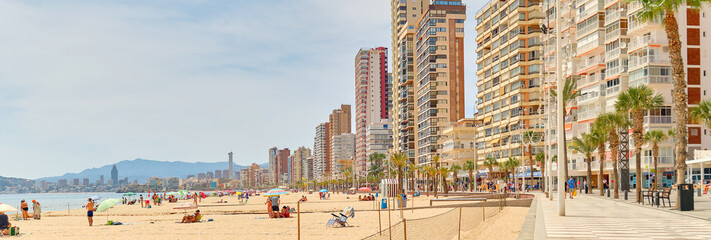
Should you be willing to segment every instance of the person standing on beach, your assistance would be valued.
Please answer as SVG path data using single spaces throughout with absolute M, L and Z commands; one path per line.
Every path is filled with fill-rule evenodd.
M 87 206 L 86 204 L 87 214 L 89 226 L 93 226 L 93 212 L 96 210 L 94 206 L 94 203 L 90 197 L 88 200 Z
M 197 207 L 198 203 L 198 195 L 196 191 L 193 196 L 194 202 L 194 203 Z
M 39 202 L 35 200 L 32 200 L 33 204 L 33 218 L 38 220 L 41 219 L 41 206 Z
M 268 213 L 269 217 L 272 218 L 273 216 L 273 211 L 272 202 L 270 198 L 267 198 L 267 200 L 265 204 L 267 205 Z
M 143 209 L 144 206 L 143 197 L 141 193 L 140 198 L 140 202 Z
M 276 217 L 274 218 L 279 217 L 279 213 L 280 211 L 279 207 L 280 203 L 280 199 L 278 195 L 275 195 L 268 198 L 271 200 L 272 207 L 272 211 Z
M 26 200 L 21 200 L 21 204 L 22 216 L 23 220 L 28 220 L 29 216 L 28 212 L 29 208 L 27 202 L 24 201 Z

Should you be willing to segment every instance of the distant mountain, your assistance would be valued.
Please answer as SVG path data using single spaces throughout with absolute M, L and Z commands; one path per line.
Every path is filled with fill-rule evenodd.
M 216 162 L 212 163 L 198 162 L 193 163 L 176 161 L 162 161 L 139 159 L 133 160 L 126 160 L 116 163 L 119 179 L 129 178 L 129 181 L 138 180 L 139 183 L 143 183 L 151 177 L 158 177 L 162 178 L 169 177 L 174 177 L 185 178 L 189 175 L 196 175 L 199 173 L 214 172 L 216 170 L 223 170 L 228 169 L 228 162 Z M 78 173 L 68 173 L 60 176 L 41 178 L 37 180 L 46 180 L 51 182 L 55 182 L 59 179 L 68 179 L 70 183 L 72 179 L 77 178 L 81 179 L 85 178 L 89 178 L 90 182 L 94 183 L 100 179 L 100 175 L 104 175 L 105 182 L 111 181 L 111 171 L 113 164 L 109 164 L 98 168 L 93 168 L 84 170 Z M 249 167 L 234 164 L 234 170 L 236 171 Z M 261 168 L 268 168 L 268 163 L 260 164 Z

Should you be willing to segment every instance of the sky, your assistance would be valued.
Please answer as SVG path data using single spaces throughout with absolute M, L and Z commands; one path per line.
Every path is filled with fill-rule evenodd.
M 0 176 L 30 178 L 52 176 L 137 158 L 166 161 L 207 162 L 227 161 L 227 152 L 234 151 L 236 164 L 267 163 L 268 147 L 295 149 L 302 146 L 312 148 L 316 124 L 327 121 L 331 109 L 354 102 L 354 58 L 359 48 L 390 47 L 390 0 L 297 0 L 247 1 L 170 0 L 158 1 L 126 0 L 120 1 L 64 0 L 0 0 L 0 130 Z M 465 32 L 466 117 L 473 117 L 475 96 L 475 13 L 484 1 L 466 1 L 468 14 Z

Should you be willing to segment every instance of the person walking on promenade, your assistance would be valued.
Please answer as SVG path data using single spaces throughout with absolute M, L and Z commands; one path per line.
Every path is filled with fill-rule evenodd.
M 575 181 L 571 176 L 567 182 L 567 188 L 568 192 L 570 195 L 570 199 L 573 199 L 574 192 L 576 191 L 576 183 Z

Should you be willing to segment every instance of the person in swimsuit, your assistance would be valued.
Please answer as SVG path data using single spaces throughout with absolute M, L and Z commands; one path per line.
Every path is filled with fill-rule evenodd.
M 92 226 L 93 224 L 93 212 L 97 209 L 94 207 L 94 203 L 90 197 L 86 206 L 87 211 L 87 215 L 89 224 L 89 226 Z
M 21 204 L 22 216 L 23 220 L 28 220 L 29 216 L 28 212 L 29 208 L 27 202 L 25 200 L 21 200 Z
M 33 218 L 38 220 L 41 219 L 41 206 L 39 202 L 35 200 L 32 200 L 33 204 Z

